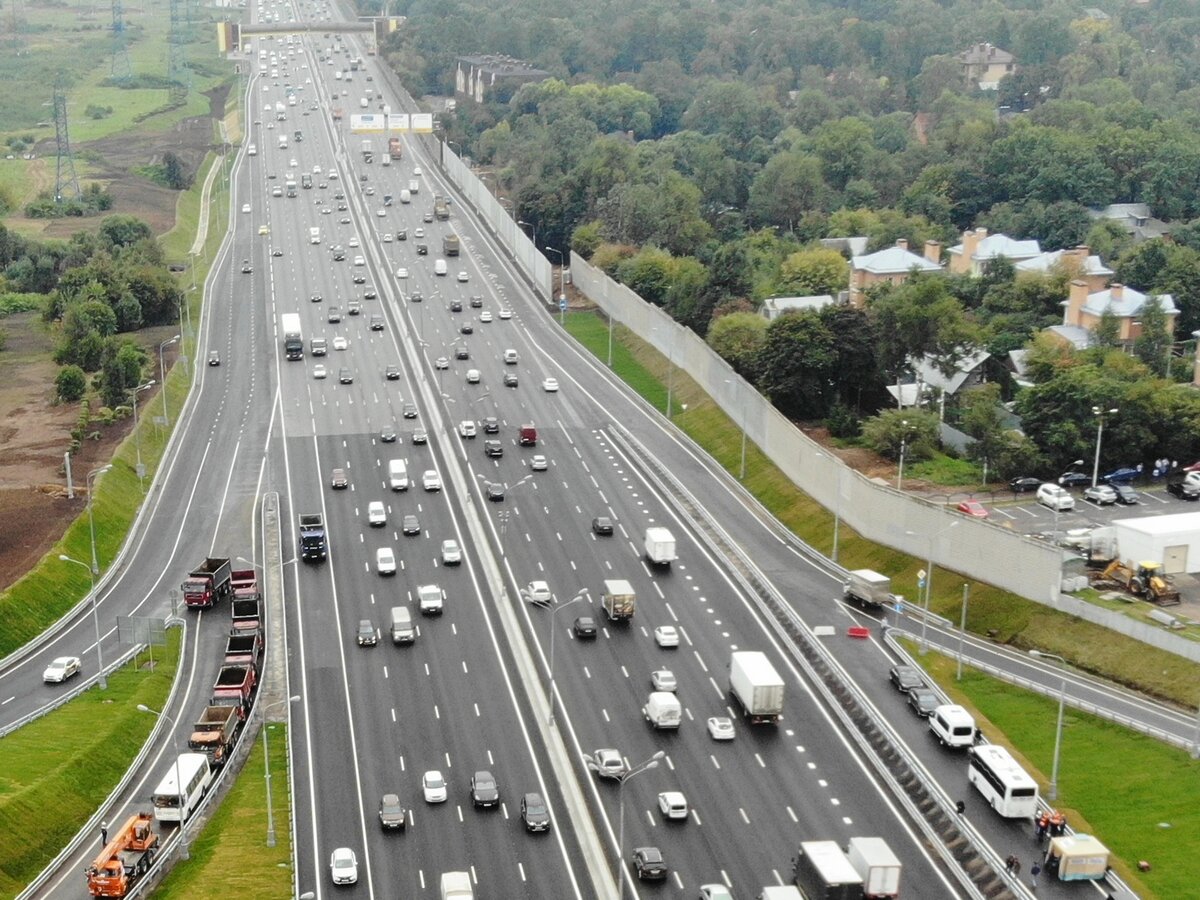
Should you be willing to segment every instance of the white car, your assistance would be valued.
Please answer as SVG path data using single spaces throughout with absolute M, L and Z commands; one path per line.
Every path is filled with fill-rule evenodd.
M 460 547 L 455 539 L 446 539 L 442 541 L 441 551 L 442 561 L 443 565 L 459 565 L 462 561 L 462 553 Z
M 474 421 L 468 420 L 462 420 L 459 425 L 459 432 L 461 437 L 468 439 L 475 438 L 477 433 L 476 424 Z
M 713 883 L 700 886 L 700 900 L 733 900 L 733 894 L 725 885 Z
M 331 855 L 330 867 L 332 880 L 335 885 L 350 884 L 356 883 L 358 879 L 357 859 L 354 851 L 349 848 L 342 847 L 334 850 Z
M 388 547 L 383 547 L 376 550 L 376 564 L 377 572 L 381 575 L 394 575 L 396 571 L 396 562 L 394 553 L 392 549 Z
M 44 683 L 61 683 L 78 674 L 81 670 L 81 662 L 78 657 L 67 656 L 54 659 L 44 670 L 43 679 Z
M 677 791 L 666 791 L 658 793 L 658 805 L 661 813 L 666 820 L 687 820 L 689 812 L 688 804 L 684 793 Z
M 360 246 L 359 240 L 356 236 L 352 236 L 348 242 L 348 246 L 352 248 L 356 248 Z
M 327 368 L 322 364 L 316 364 L 313 368 L 313 377 L 316 379 L 325 379 L 327 376 Z
M 460 283 L 465 283 L 469 281 L 469 273 L 465 270 L 460 270 L 457 274 L 457 281 Z
M 507 320 L 511 319 L 512 315 L 511 310 L 503 306 L 499 311 L 499 318 L 502 320 Z
M 427 470 L 423 473 L 422 480 L 424 489 L 429 492 L 440 491 L 442 487 L 440 476 L 436 470 Z
M 557 392 L 559 389 L 559 385 L 556 378 L 552 377 L 548 377 L 543 380 L 542 385 L 545 392 Z
M 479 320 L 482 323 L 489 323 L 493 321 L 493 317 L 490 311 L 485 310 L 480 313 Z
M 289 162 L 289 168 L 296 168 L 298 165 L 297 159 L 293 158 Z
M 534 580 L 529 583 L 527 588 L 528 600 L 531 602 L 550 602 L 552 599 L 552 593 L 546 581 L 542 580 Z
M 425 237 L 425 230 L 421 227 L 417 227 L 414 232 L 414 236 L 419 239 Z
M 353 265 L 357 267 L 365 266 L 365 257 L 361 256 L 355 256 L 353 261 Z
M 414 167 L 412 173 L 413 177 L 421 177 L 423 173 L 422 169 L 419 167 Z
M 670 692 L 675 693 L 677 690 L 677 681 L 675 676 L 671 670 L 663 669 L 651 672 L 651 680 L 654 690 L 660 692 Z
M 367 512 L 368 522 L 371 527 L 380 527 L 386 524 L 387 520 L 386 510 L 383 502 L 379 501 L 371 501 L 368 505 Z
M 1075 505 L 1074 497 L 1064 488 L 1054 483 L 1045 483 L 1038 488 L 1036 496 L 1038 502 L 1058 512 L 1074 510 Z
M 245 203 L 242 207 L 242 213 L 247 214 L 251 213 L 252 209 L 251 204 Z
M 384 232 L 381 240 L 385 243 L 390 243 L 394 241 L 393 236 L 391 232 Z
M 723 717 L 711 717 L 707 719 L 707 729 L 710 736 L 713 740 L 725 741 L 734 739 L 735 733 L 734 725 L 731 718 Z
M 592 754 L 592 760 L 594 764 L 594 770 L 599 777 L 618 779 L 625 775 L 628 770 L 621 754 L 618 750 L 609 748 L 595 750 Z
M 425 772 L 422 778 L 422 788 L 425 801 L 430 804 L 446 802 L 448 794 L 447 785 L 440 771 L 431 770 Z
M 540 454 L 532 457 L 530 463 L 530 467 L 532 471 L 544 471 L 548 468 L 548 463 L 545 456 Z
M 654 634 L 656 642 L 660 647 L 679 647 L 679 635 L 678 631 L 674 626 L 668 625 L 663 625 L 655 628 Z
M 377 217 L 385 217 L 387 214 L 386 209 L 382 208 L 378 208 L 376 213 Z
M 404 267 L 400 267 L 396 270 L 395 274 L 398 279 L 407 279 L 409 276 L 408 268 Z
M 466 374 L 466 380 L 468 384 L 479 384 L 482 375 L 478 369 L 469 369 Z
M 348 345 L 347 339 L 343 336 L 335 336 L 332 344 L 334 351 L 343 351 L 347 349 Z

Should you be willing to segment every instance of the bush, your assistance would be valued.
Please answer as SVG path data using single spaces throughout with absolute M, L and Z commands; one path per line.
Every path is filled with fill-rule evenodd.
M 82 399 L 87 389 L 87 379 L 83 369 L 76 365 L 69 365 L 62 367 L 56 377 L 55 382 L 57 397 L 64 402 L 74 402 Z
M 852 439 L 856 438 L 862 433 L 862 423 L 860 418 L 853 409 L 841 404 L 835 404 L 831 409 L 825 423 L 830 435 L 837 438 Z
M 911 462 L 930 458 L 938 446 L 939 424 L 936 414 L 922 410 L 909 408 L 888 410 L 868 420 L 863 427 L 863 438 L 869 447 L 888 459 L 898 460 L 902 444 L 906 459 Z

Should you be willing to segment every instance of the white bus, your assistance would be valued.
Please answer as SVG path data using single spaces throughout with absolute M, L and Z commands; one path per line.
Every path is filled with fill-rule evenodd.
M 190 818 L 211 784 L 212 774 L 207 756 L 202 753 L 185 753 L 179 755 L 178 760 L 172 763 L 152 795 L 152 800 L 156 819 L 161 822 L 180 822 L 180 813 L 181 799 L 185 818 Z
M 1013 818 L 1032 818 L 1037 814 L 1038 790 L 1036 783 L 1003 747 L 989 744 L 971 747 L 968 754 L 968 779 L 986 799 L 995 811 L 1002 816 Z

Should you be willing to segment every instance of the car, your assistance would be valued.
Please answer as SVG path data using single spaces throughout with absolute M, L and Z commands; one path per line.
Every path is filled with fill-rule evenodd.
M 427 470 L 423 473 L 422 480 L 424 490 L 431 492 L 442 490 L 442 484 L 440 476 L 436 470 Z
M 1099 484 L 1094 486 L 1088 486 L 1083 492 L 1083 498 L 1098 505 L 1108 505 L 1117 503 L 1117 494 L 1113 487 L 1106 484 Z
M 668 870 L 663 855 L 657 847 L 640 847 L 634 849 L 631 857 L 637 876 L 639 880 L 663 880 L 667 878 Z
M 272 187 L 271 193 L 272 197 L 283 197 L 283 191 L 281 187 L 277 185 Z
M 473 805 L 477 808 L 482 807 L 489 808 L 498 806 L 500 801 L 500 791 L 496 780 L 492 773 L 486 770 L 478 770 L 472 776 L 470 782 L 470 792 Z
M 374 527 L 379 527 L 385 525 L 387 521 L 386 509 L 384 503 L 380 501 L 371 501 L 368 503 L 367 514 L 369 526 Z
M 345 251 L 339 248 L 332 251 L 332 257 L 334 261 L 344 261 L 346 257 Z
M 450 362 L 448 358 L 444 356 L 437 358 L 434 363 L 436 370 L 445 370 L 449 368 Z
M 387 830 L 403 830 L 406 825 L 406 818 L 405 811 L 397 794 L 387 793 L 382 796 L 379 806 L 379 816 L 381 827 Z
M 336 467 L 332 469 L 330 482 L 332 489 L 346 489 L 349 483 L 347 474 L 345 469 L 340 467 Z
M 942 705 L 942 700 L 934 690 L 928 687 L 923 686 L 911 689 L 908 693 L 908 703 L 917 715 L 923 718 L 929 717 L 938 706 Z
M 573 631 L 576 638 L 581 639 L 595 639 L 597 636 L 597 627 L 594 618 L 589 616 L 582 616 L 575 619 L 573 625 Z
M 655 627 L 654 634 L 655 640 L 658 646 L 665 648 L 679 647 L 679 632 L 674 626 L 668 625 Z
M 332 209 L 328 206 L 323 206 L 320 211 L 322 215 L 329 215 L 332 213 Z M 318 202 L 321 200 L 318 198 Z
M 456 348 L 455 354 L 455 358 L 459 360 L 468 360 L 470 357 L 469 350 L 464 346 Z
M 409 301 L 415 303 L 423 301 L 423 295 L 419 288 L 414 288 L 408 295 Z
M 548 467 L 548 463 L 545 456 L 539 454 L 532 457 L 530 461 L 530 467 L 531 471 L 545 471 Z
M 241 208 L 243 214 L 249 214 L 252 209 L 250 203 L 244 203 Z
M 347 367 L 341 367 L 339 370 L 338 379 L 340 384 L 353 384 L 353 373 L 351 369 Z
M 367 196 L 373 196 L 375 193 L 375 189 L 373 186 L 369 186 L 364 189 L 364 194 Z
M 610 748 L 602 748 L 594 751 L 591 755 L 592 767 L 599 778 L 620 779 L 627 773 L 628 769 L 621 754 L 618 750 Z
M 339 308 L 335 306 L 328 307 L 327 317 L 327 321 L 334 324 L 339 323 L 342 321 L 341 313 Z
M 421 167 L 417 166 L 412 169 L 412 176 L 415 178 L 419 178 L 423 175 L 423 171 Z
M 484 452 L 486 457 L 491 458 L 501 458 L 503 455 L 503 446 L 501 442 L 497 440 L 488 440 L 484 442 Z
M 377 208 L 376 215 L 378 217 L 385 217 L 387 214 L 386 209 L 382 208 Z
M 469 384 L 479 384 L 481 379 L 481 374 L 479 370 L 473 368 L 467 370 L 466 377 L 466 382 Z
M 1058 479 L 1058 484 L 1063 487 L 1080 487 L 1085 486 L 1091 483 L 1091 475 L 1083 472 L 1068 471 L 1062 474 Z
M 449 304 L 449 311 L 453 313 L 461 312 L 463 309 L 462 301 L 458 299 L 452 299 Z
M 1190 482 L 1180 479 L 1175 479 L 1167 482 L 1167 492 L 1172 495 L 1178 497 L 1179 499 L 1191 501 L 1200 500 L 1200 486 Z
M 734 724 L 731 718 L 722 716 L 708 718 L 706 724 L 707 730 L 711 739 L 720 741 L 733 740 L 735 736 Z
M 352 282 L 355 284 L 364 284 L 366 279 L 364 274 L 356 272 L 352 276 Z
M 422 789 L 425 802 L 432 804 L 445 802 L 448 796 L 447 785 L 440 771 L 431 770 L 425 772 L 422 777 Z
M 510 309 L 506 307 L 501 307 L 498 313 L 500 320 L 508 320 L 512 318 L 512 313 Z
M 677 691 L 677 681 L 675 676 L 671 670 L 665 669 L 660 669 L 651 673 L 651 682 L 655 691 L 673 693 Z
M 520 806 L 520 815 L 526 831 L 532 833 L 540 833 L 550 831 L 551 821 L 547 805 L 540 794 L 533 792 L 523 794 Z
M 353 259 L 353 265 L 357 267 L 365 266 L 365 257 L 358 255 Z
M 509 348 L 503 351 L 503 363 L 508 366 L 517 365 L 519 361 L 519 355 L 515 349 Z
M 497 434 L 499 431 L 499 424 L 498 419 L 494 416 L 487 416 L 483 421 L 483 430 L 485 434 Z
M 414 231 L 414 236 L 419 239 L 425 237 L 425 231 L 422 227 L 417 227 Z
M 466 335 L 473 334 L 473 325 L 469 322 L 464 322 L 460 327 L 460 333 Z
M 507 387 L 517 387 L 519 382 L 517 374 L 513 372 L 506 372 L 503 377 L 503 385 Z
M 456 277 L 459 283 L 465 283 L 469 281 L 469 273 L 465 270 L 459 270 Z
M 1117 496 L 1117 502 L 1122 505 L 1138 505 L 1141 501 L 1139 495 L 1132 487 L 1127 484 L 1117 484 L 1112 486 Z
M 319 293 L 314 293 L 310 295 L 310 302 L 316 303 L 320 303 L 323 299 L 323 295 Z
M 407 229 L 400 229 L 395 232 L 395 239 L 398 241 L 407 241 L 408 236 Z
M 503 484 L 498 482 L 487 482 L 485 489 L 486 496 L 489 501 L 496 502 L 502 502 L 505 497 L 505 488 Z
M 687 820 L 689 812 L 688 804 L 684 793 L 677 791 L 666 791 L 658 793 L 658 804 L 660 812 L 666 820 Z
M 423 256 L 428 255 L 428 245 L 425 243 L 418 243 L 416 247 L 416 251 L 417 255 Z
M 986 519 L 989 514 L 986 508 L 978 501 L 974 499 L 968 499 L 960 502 L 957 506 L 957 510 L 961 513 L 973 518 Z
M 1183 480 L 1190 484 L 1200 486 L 1200 472 L 1190 472 L 1183 476 Z M 1177 477 L 1176 475 L 1171 477 Z
M 482 308 L 483 304 L 483 297 L 480 295 L 472 295 L 470 298 L 470 304 L 471 308 Z
M 377 572 L 382 575 L 394 575 L 396 571 L 396 562 L 394 553 L 392 549 L 388 547 L 383 547 L 376 550 L 376 564 Z
M 64 656 L 53 659 L 45 669 L 42 676 L 44 683 L 62 683 L 81 672 L 81 661 L 79 657 L 71 656 Z
M 480 313 L 479 318 L 480 323 L 490 323 L 493 321 L 493 317 L 490 311 L 485 310 Z
M 383 443 L 392 443 L 396 442 L 398 438 L 398 434 L 395 428 L 390 426 L 384 426 L 380 432 L 380 441 Z
M 610 536 L 614 534 L 614 526 L 612 520 L 606 516 L 599 516 L 593 518 L 591 527 L 594 534 L 604 536 Z
M 406 401 L 402 407 L 402 416 L 406 419 L 415 419 L 418 413 L 416 405 L 411 401 Z
M 316 379 L 325 379 L 327 376 L 327 370 L 325 365 L 321 364 L 316 364 L 313 368 L 313 377 Z
M 251 274 L 253 271 L 253 267 L 248 259 L 243 261 L 241 267 L 241 274 Z
M 298 162 L 295 158 L 289 159 L 289 168 L 295 168 L 298 166 Z
M 272 257 L 278 258 L 284 256 L 283 250 L 277 247 L 272 249 L 271 253 Z
M 377 313 L 371 315 L 369 325 L 371 331 L 376 332 L 385 330 L 385 323 L 382 315 Z
M 411 433 L 411 442 L 415 445 L 423 445 L 428 443 L 428 435 L 425 429 L 421 427 L 416 427 Z
M 549 392 L 557 392 L 559 389 L 559 385 L 556 378 L 552 377 L 548 377 L 543 380 L 542 385 L 544 391 Z
M 900 692 L 907 693 L 916 688 L 926 686 L 919 670 L 912 666 L 900 664 L 892 667 L 889 672 L 889 680 Z
M 433 220 L 433 214 L 427 210 L 422 217 L 422 221 L 426 223 L 431 223 Z
M 418 535 L 422 532 L 417 516 L 413 514 L 405 514 L 402 520 L 402 533 L 405 535 Z
M 220 359 L 219 352 L 215 350 L 212 350 L 208 352 L 207 363 L 210 366 L 220 366 Z
M 352 884 L 356 883 L 358 879 L 358 867 L 356 855 L 352 849 L 345 847 L 340 847 L 333 850 L 330 859 L 330 865 L 332 881 L 335 885 Z
M 462 552 L 460 547 L 454 538 L 442 540 L 441 551 L 441 556 L 443 565 L 448 566 L 461 564 L 462 560 Z
M 366 300 L 370 300 L 377 299 L 378 295 L 377 290 L 373 287 L 367 287 L 363 292 L 363 298 Z
M 391 243 L 394 239 L 392 233 L 388 232 L 384 232 L 382 236 L 382 241 L 385 243 Z
M 462 420 L 459 424 L 458 428 L 460 436 L 465 439 L 474 439 L 477 434 L 476 423 L 470 420 Z
M 397 279 L 407 279 L 409 276 L 408 268 L 404 267 L 397 267 L 395 274 Z
M 1044 483 L 1037 491 L 1037 502 L 1057 511 L 1069 511 L 1074 509 L 1075 503 L 1074 499 L 1064 487 L 1051 483 Z
M 385 380 L 399 380 L 401 373 L 400 367 L 394 364 L 390 364 L 385 367 Z
M 368 619 L 361 619 L 358 624 L 356 634 L 356 639 L 358 646 L 375 646 L 377 643 L 377 632 L 373 623 Z
M 348 347 L 348 340 L 343 336 L 338 335 L 333 338 L 332 346 L 335 351 L 345 351 Z
M 528 583 L 525 593 L 529 602 L 538 603 L 549 603 L 553 600 L 552 592 L 548 584 L 545 580 L 534 580 Z
M 723 884 L 712 883 L 701 885 L 699 889 L 700 893 L 699 896 L 700 900 L 733 900 L 733 895 L 729 889 Z
M 422 615 L 431 616 L 436 615 L 440 616 L 443 612 L 447 593 L 436 584 L 427 584 L 417 587 L 418 606 Z
M 1120 467 L 1101 476 L 1099 480 L 1104 483 L 1110 485 L 1118 483 L 1128 483 L 1134 481 L 1140 476 L 1139 470 L 1134 467 Z

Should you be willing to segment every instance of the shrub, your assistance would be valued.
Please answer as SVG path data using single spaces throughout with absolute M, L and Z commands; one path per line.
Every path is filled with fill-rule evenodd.
M 80 400 L 87 391 L 87 379 L 83 369 L 76 365 L 69 365 L 62 367 L 56 377 L 55 382 L 57 397 L 64 402 L 74 402 Z

